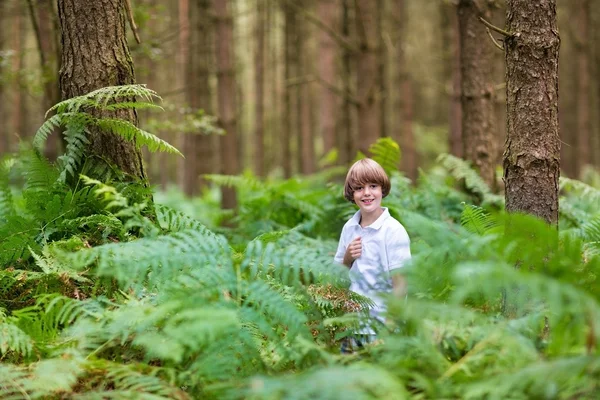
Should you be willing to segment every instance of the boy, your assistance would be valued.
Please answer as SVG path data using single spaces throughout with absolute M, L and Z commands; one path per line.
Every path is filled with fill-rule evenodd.
M 409 237 L 403 226 L 391 216 L 387 208 L 381 206 L 382 199 L 388 195 L 391 187 L 389 179 L 382 167 L 374 160 L 366 158 L 356 162 L 348 171 L 345 182 L 344 197 L 357 205 L 359 209 L 343 227 L 334 261 L 344 264 L 350 269 L 351 290 L 372 300 L 374 305 L 369 311 L 372 317 L 382 322 L 385 305 L 377 293 L 390 292 L 401 295 L 404 290 L 402 279 L 397 275 L 391 278 L 390 271 L 400 267 L 411 258 Z M 375 332 L 370 326 L 358 332 L 368 342 L 374 339 Z M 359 340 L 355 339 L 356 344 L 362 345 Z M 342 351 L 346 350 L 343 344 Z

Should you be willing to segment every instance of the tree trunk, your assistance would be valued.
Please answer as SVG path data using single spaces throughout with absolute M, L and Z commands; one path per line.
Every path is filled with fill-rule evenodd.
M 357 95 L 359 100 L 358 117 L 358 128 L 359 134 L 358 147 L 361 152 L 368 155 L 368 149 L 381 135 L 380 113 L 381 109 L 381 96 L 379 92 L 380 72 L 378 58 L 378 49 L 380 45 L 380 39 L 377 35 L 377 0 L 355 1 L 357 30 L 360 44 L 360 52 L 357 56 Z
M 236 90 L 233 59 L 233 21 L 228 6 L 229 0 L 213 0 L 213 6 L 216 18 L 216 31 L 215 38 L 218 84 L 217 88 L 218 94 L 218 115 L 221 127 L 225 130 L 225 135 L 221 137 L 220 144 L 221 166 L 221 173 L 228 175 L 235 175 L 239 173 L 239 163 L 237 133 L 236 102 Z M 224 209 L 234 209 L 237 204 L 235 189 L 223 187 L 221 204 Z
M 443 36 L 444 42 L 448 44 L 448 48 L 445 60 L 448 67 L 447 76 L 449 80 L 448 90 L 449 94 L 448 119 L 449 130 L 448 139 L 448 143 L 449 153 L 457 157 L 463 158 L 462 124 L 461 87 L 460 37 L 456 4 L 442 2 Z
M 60 84 L 62 100 L 85 94 L 102 87 L 135 83 L 134 69 L 126 38 L 126 19 L 123 0 L 58 0 L 58 6 L 62 44 L 62 60 L 60 72 Z M 114 134 L 95 129 L 91 131 L 88 155 L 101 160 L 107 160 L 132 177 L 146 180 L 141 152 L 134 144 Z M 116 112 L 100 112 L 98 117 L 118 117 L 137 125 L 137 114 L 129 109 Z
M 310 82 L 302 82 L 298 88 L 298 138 L 299 171 L 303 174 L 312 174 L 315 170 L 315 154 L 312 125 L 312 121 L 310 109 L 313 102 Z M 300 59 L 298 60 L 299 76 L 304 77 L 310 75 L 310 62 L 313 58 L 310 53 L 308 45 L 308 40 L 311 36 L 307 24 L 302 20 L 297 20 L 297 41 L 299 50 L 298 55 Z
M 54 29 L 53 22 L 55 18 L 52 0 L 28 0 L 30 16 L 37 42 L 43 79 L 43 106 L 44 112 L 60 101 L 60 97 L 58 83 L 58 50 L 56 47 L 57 40 L 54 38 L 59 34 Z M 45 156 L 53 161 L 57 159 L 59 153 L 64 145 L 62 142 L 60 133 L 57 130 L 48 137 L 44 152 Z
M 285 3 L 284 8 L 285 22 L 284 33 L 284 89 L 284 99 L 285 119 L 284 129 L 280 134 L 282 142 L 283 166 L 284 176 L 287 178 L 291 177 L 293 165 L 292 158 L 292 147 L 294 131 L 297 127 L 296 120 L 297 115 L 294 100 L 298 98 L 293 95 L 293 89 L 290 84 L 292 80 L 296 75 L 296 68 L 298 64 L 296 47 L 297 43 L 296 36 L 296 16 L 291 6 Z
M 418 166 L 416 146 L 413 128 L 413 90 L 410 75 L 407 68 L 405 55 L 406 31 L 406 25 L 407 17 L 405 0 L 395 0 L 393 9 L 394 25 L 397 30 L 395 65 L 395 86 L 398 90 L 394 97 L 395 101 L 394 113 L 397 117 L 394 129 L 396 133 L 393 137 L 399 144 L 401 149 L 401 163 L 400 167 L 413 182 L 416 180 L 418 172 Z
M 6 122 L 8 118 L 7 107 L 4 105 L 8 103 L 8 98 L 5 84 L 0 84 L 0 157 L 9 151 L 9 128 Z M 8 19 L 6 15 L 7 11 L 7 6 L 5 1 L 0 1 L 0 50 L 5 51 L 7 47 L 7 36 L 5 30 Z M 4 76 L 5 71 L 4 60 L 1 60 L 0 65 L 0 76 Z
M 325 154 L 335 147 L 336 137 L 336 120 L 338 99 L 330 88 L 336 84 L 336 53 L 337 47 L 335 42 L 329 33 L 320 28 L 318 39 L 319 53 L 317 61 L 317 66 L 319 77 L 323 82 L 319 88 L 319 95 L 320 99 L 318 112 L 319 118 L 319 134 L 323 139 L 323 150 Z M 326 26 L 333 27 L 337 27 L 338 23 L 338 16 L 340 8 L 339 0 L 322 0 L 318 2 L 317 11 L 319 18 Z
M 266 21 L 265 16 L 265 0 L 256 0 L 256 24 L 255 28 L 256 46 L 254 61 L 255 73 L 254 77 L 255 83 L 255 118 L 254 141 L 254 170 L 258 176 L 265 176 L 265 126 L 264 122 L 265 88 L 265 81 L 264 77 L 265 67 L 265 25 Z
M 346 94 L 342 99 L 342 113 L 339 130 L 336 136 L 337 146 L 339 150 L 339 162 L 343 165 L 348 165 L 354 156 L 357 147 L 353 132 L 353 114 L 354 108 L 350 100 L 349 93 L 353 93 L 353 83 L 352 67 L 353 55 L 348 48 L 344 48 L 342 58 L 342 78 L 344 93 Z M 350 5 L 350 0 L 342 0 L 342 33 L 345 38 L 349 39 L 351 35 L 350 24 L 351 26 Z
M 577 155 L 576 159 L 577 166 L 575 178 L 579 178 L 583 168 L 591 163 L 591 112 L 590 108 L 591 104 L 590 47 L 591 40 L 590 31 L 590 13 L 591 9 L 589 0 L 577 0 L 575 5 L 576 9 L 575 30 L 575 42 L 577 57 L 577 71 L 576 75 L 577 83 L 576 97 L 577 129 Z
M 558 187 L 560 160 L 560 147 L 558 121 L 558 62 L 560 41 L 556 23 L 556 0 L 542 0 L 535 2 L 528 0 L 507 0 L 507 28 L 513 35 L 505 38 L 507 75 L 507 138 L 503 160 L 506 204 L 506 211 L 528 213 L 543 219 L 551 224 L 558 224 Z
M 478 20 L 479 14 L 489 21 L 489 10 L 482 0 L 460 0 L 458 4 L 458 16 L 460 40 L 461 82 L 462 125 L 463 135 L 463 150 L 465 159 L 471 162 L 483 179 L 491 188 L 495 188 L 495 167 L 496 155 L 494 131 L 493 85 L 491 79 L 492 66 L 491 61 L 493 47 L 488 40 L 485 26 Z

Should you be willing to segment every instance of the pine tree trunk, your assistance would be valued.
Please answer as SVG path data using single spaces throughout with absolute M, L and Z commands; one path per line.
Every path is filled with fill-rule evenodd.
M 319 77 L 324 82 L 319 89 L 319 107 L 318 111 L 319 119 L 319 133 L 323 140 L 325 154 L 335 147 L 336 137 L 336 119 L 338 99 L 335 94 L 331 91 L 330 87 L 336 84 L 336 54 L 337 46 L 330 34 L 322 29 L 319 32 L 319 53 L 317 61 L 317 66 Z M 318 2 L 317 11 L 319 18 L 326 26 L 332 27 L 336 27 L 338 23 L 338 16 L 340 8 L 339 0 L 322 0 Z
M 576 10 L 575 29 L 575 42 L 577 57 L 577 71 L 576 75 L 577 83 L 576 97 L 577 129 L 577 173 L 576 178 L 580 177 L 583 168 L 591 163 L 591 112 L 590 108 L 591 102 L 591 98 L 590 53 L 590 13 L 591 9 L 589 0 L 577 0 L 575 3 Z
M 134 68 L 127 42 L 126 31 L 126 18 L 123 0 L 58 0 L 58 7 L 63 51 L 60 75 L 60 84 L 62 100 L 85 94 L 102 87 L 135 83 Z M 92 129 L 88 155 L 101 160 L 107 160 L 132 177 L 146 179 L 141 153 L 132 142 L 128 142 L 115 134 Z M 115 112 L 102 112 L 97 116 L 118 117 L 137 125 L 137 114 L 130 110 Z
M 489 21 L 489 10 L 482 0 L 460 0 L 458 4 L 458 17 L 460 37 L 461 87 L 463 150 L 465 159 L 471 162 L 484 180 L 491 188 L 495 188 L 495 166 L 496 158 L 494 120 L 492 72 L 491 60 L 493 48 L 487 37 L 485 27 L 477 18 L 481 15 Z
M 8 101 L 6 89 L 6 85 L 0 83 L 0 156 L 9 151 L 9 127 L 6 122 L 8 117 L 7 108 L 5 105 Z M 6 14 L 7 10 L 7 6 L 5 1 L 0 1 L 0 49 L 5 50 L 6 48 L 7 36 L 5 30 L 7 18 Z M 4 62 L 0 62 L 0 76 L 3 76 L 5 71 Z
M 256 0 L 256 24 L 255 28 L 256 46 L 254 61 L 255 73 L 254 77 L 256 90 L 255 105 L 254 153 L 254 170 L 258 176 L 265 176 L 265 126 L 264 122 L 265 114 L 264 110 L 265 100 L 265 27 L 266 20 L 265 15 L 265 0 Z
M 340 124 L 336 138 L 337 146 L 339 150 L 339 162 L 343 165 L 348 165 L 356 153 L 357 145 L 353 133 L 353 114 L 354 108 L 347 94 L 342 100 L 342 113 Z M 353 55 L 349 49 L 344 48 L 342 58 L 342 78 L 344 93 L 353 93 L 353 80 L 352 67 Z M 350 5 L 350 0 L 342 0 L 342 33 L 345 38 L 349 39 L 351 36 L 350 24 L 351 26 Z
M 284 108 L 285 112 L 284 121 L 284 129 L 280 135 L 282 141 L 283 169 L 285 178 L 291 177 L 293 171 L 292 146 L 295 131 L 297 127 L 296 120 L 297 115 L 295 105 L 296 96 L 294 96 L 293 89 L 290 84 L 291 80 L 296 76 L 297 59 L 296 42 L 296 17 L 291 5 L 284 4 L 284 11 L 285 24 L 284 31 L 284 96 Z
M 396 133 L 392 136 L 399 143 L 401 150 L 401 168 L 411 180 L 415 181 L 418 173 L 418 165 L 416 145 L 413 128 L 413 91 L 411 79 L 406 63 L 405 51 L 406 35 L 406 27 L 407 17 L 405 0 L 395 0 L 393 9 L 394 25 L 398 33 L 396 43 L 395 68 L 395 86 L 399 92 L 394 95 L 394 113 L 397 117 L 394 129 Z
M 507 140 L 503 159 L 506 203 L 506 211 L 511 212 L 522 212 L 532 214 L 552 224 L 558 224 L 558 187 L 560 160 L 560 147 L 558 121 L 558 62 L 560 41 L 556 23 L 556 0 L 542 0 L 535 2 L 528 0 L 507 0 L 507 30 L 513 34 L 505 39 L 507 75 Z
M 58 52 L 55 47 L 57 42 L 55 38 L 58 34 L 54 29 L 53 21 L 54 17 L 53 2 L 50 0 L 28 0 L 30 16 L 34 30 L 38 47 L 41 67 L 44 78 L 43 90 L 44 91 L 42 105 L 45 112 L 60 101 L 60 94 L 58 84 Z M 44 153 L 47 158 L 53 161 L 57 158 L 63 144 L 61 140 L 61 135 L 57 129 L 53 134 L 49 135 L 44 149 Z
M 442 9 L 443 31 L 443 41 L 448 44 L 448 48 L 445 59 L 447 67 L 447 79 L 449 79 L 448 92 L 449 92 L 448 119 L 449 130 L 448 139 L 448 146 L 450 154 L 462 158 L 463 154 L 462 129 L 462 111 L 460 91 L 461 91 L 460 37 L 456 4 L 441 2 Z
M 355 2 L 356 10 L 356 21 L 360 47 L 360 52 L 357 56 L 357 95 L 359 99 L 358 118 L 358 128 L 359 134 L 358 147 L 361 152 L 368 155 L 368 149 L 381 135 L 380 114 L 381 110 L 380 81 L 380 73 L 378 55 L 380 43 L 380 39 L 377 34 L 377 0 L 363 0 Z
M 217 88 L 218 94 L 218 115 L 221 126 L 226 132 L 220 139 L 221 173 L 228 175 L 235 175 L 239 173 L 239 165 L 236 108 L 236 90 L 233 57 L 233 21 L 228 6 L 229 0 L 214 0 L 213 4 L 216 20 L 216 31 L 215 40 L 218 84 Z M 231 188 L 222 188 L 222 195 L 221 204 L 224 209 L 232 209 L 236 207 L 237 203 L 235 190 Z

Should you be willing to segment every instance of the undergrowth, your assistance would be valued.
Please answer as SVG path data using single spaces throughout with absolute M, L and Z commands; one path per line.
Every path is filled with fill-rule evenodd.
M 413 260 L 400 271 L 408 279 L 408 296 L 388 299 L 388 322 L 381 326 L 377 341 L 353 355 L 340 355 L 338 342 L 363 320 L 368 300 L 349 292 L 347 270 L 332 261 L 341 226 L 355 210 L 342 196 L 343 168 L 330 168 L 312 176 L 260 179 L 251 175 L 207 177 L 215 184 L 236 187 L 240 201 L 231 227 L 221 227 L 216 188 L 191 201 L 177 195 L 155 194 L 153 203 L 148 189 L 141 185 L 79 174 L 73 186 L 62 179 L 69 163 L 50 164 L 33 150 L 2 159 L 0 182 L 0 398 L 94 399 L 125 398 L 156 399 L 341 399 L 593 399 L 599 391 L 600 274 L 600 188 L 592 182 L 561 179 L 561 214 L 558 230 L 528 216 L 503 214 L 503 199 L 486 187 L 466 162 L 444 155 L 430 171 L 422 171 L 417 182 L 411 182 L 396 169 L 400 155 L 396 144 L 387 140 L 376 143 L 373 154 L 391 174 L 393 190 L 383 202 L 410 232 Z

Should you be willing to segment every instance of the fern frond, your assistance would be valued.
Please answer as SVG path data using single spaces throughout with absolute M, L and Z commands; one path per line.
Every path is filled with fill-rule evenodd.
M 388 137 L 380 138 L 368 148 L 371 154 L 373 159 L 380 164 L 389 176 L 395 171 L 397 171 L 400 162 L 401 154 L 401 150 L 398 144 L 392 139 Z
M 94 120 L 97 126 L 104 130 L 118 135 L 131 142 L 135 143 L 136 147 L 140 148 L 145 145 L 149 151 L 154 152 L 161 151 L 175 154 L 183 156 L 179 150 L 165 141 L 150 133 L 139 128 L 132 123 L 128 121 L 120 119 L 104 118 Z
M 477 234 L 482 235 L 494 230 L 501 226 L 499 222 L 482 208 L 477 206 L 465 204 L 463 212 L 461 215 L 461 225 L 469 231 Z
M 569 193 L 575 194 L 577 197 L 585 199 L 592 204 L 600 204 L 600 189 L 595 188 L 581 181 L 576 180 L 564 177 L 560 177 L 559 182 L 559 186 L 560 190 Z
M 63 115 L 59 114 L 55 114 L 45 121 L 38 129 L 35 135 L 32 143 L 34 148 L 38 149 L 38 150 L 42 149 L 44 144 L 47 140 L 48 136 L 53 133 L 55 129 L 59 128 L 63 122 Z
M 501 197 L 492 193 L 488 185 L 474 169 L 464 160 L 449 154 L 442 154 L 437 158 L 437 162 L 450 172 L 455 179 L 460 180 L 464 180 L 466 188 L 480 195 L 482 199 L 489 201 L 493 203 L 497 203 L 502 201 Z
M 208 180 L 220 186 L 232 187 L 237 189 L 254 190 L 264 187 L 264 183 L 257 178 L 252 176 L 233 176 L 213 174 L 207 174 L 203 176 Z

